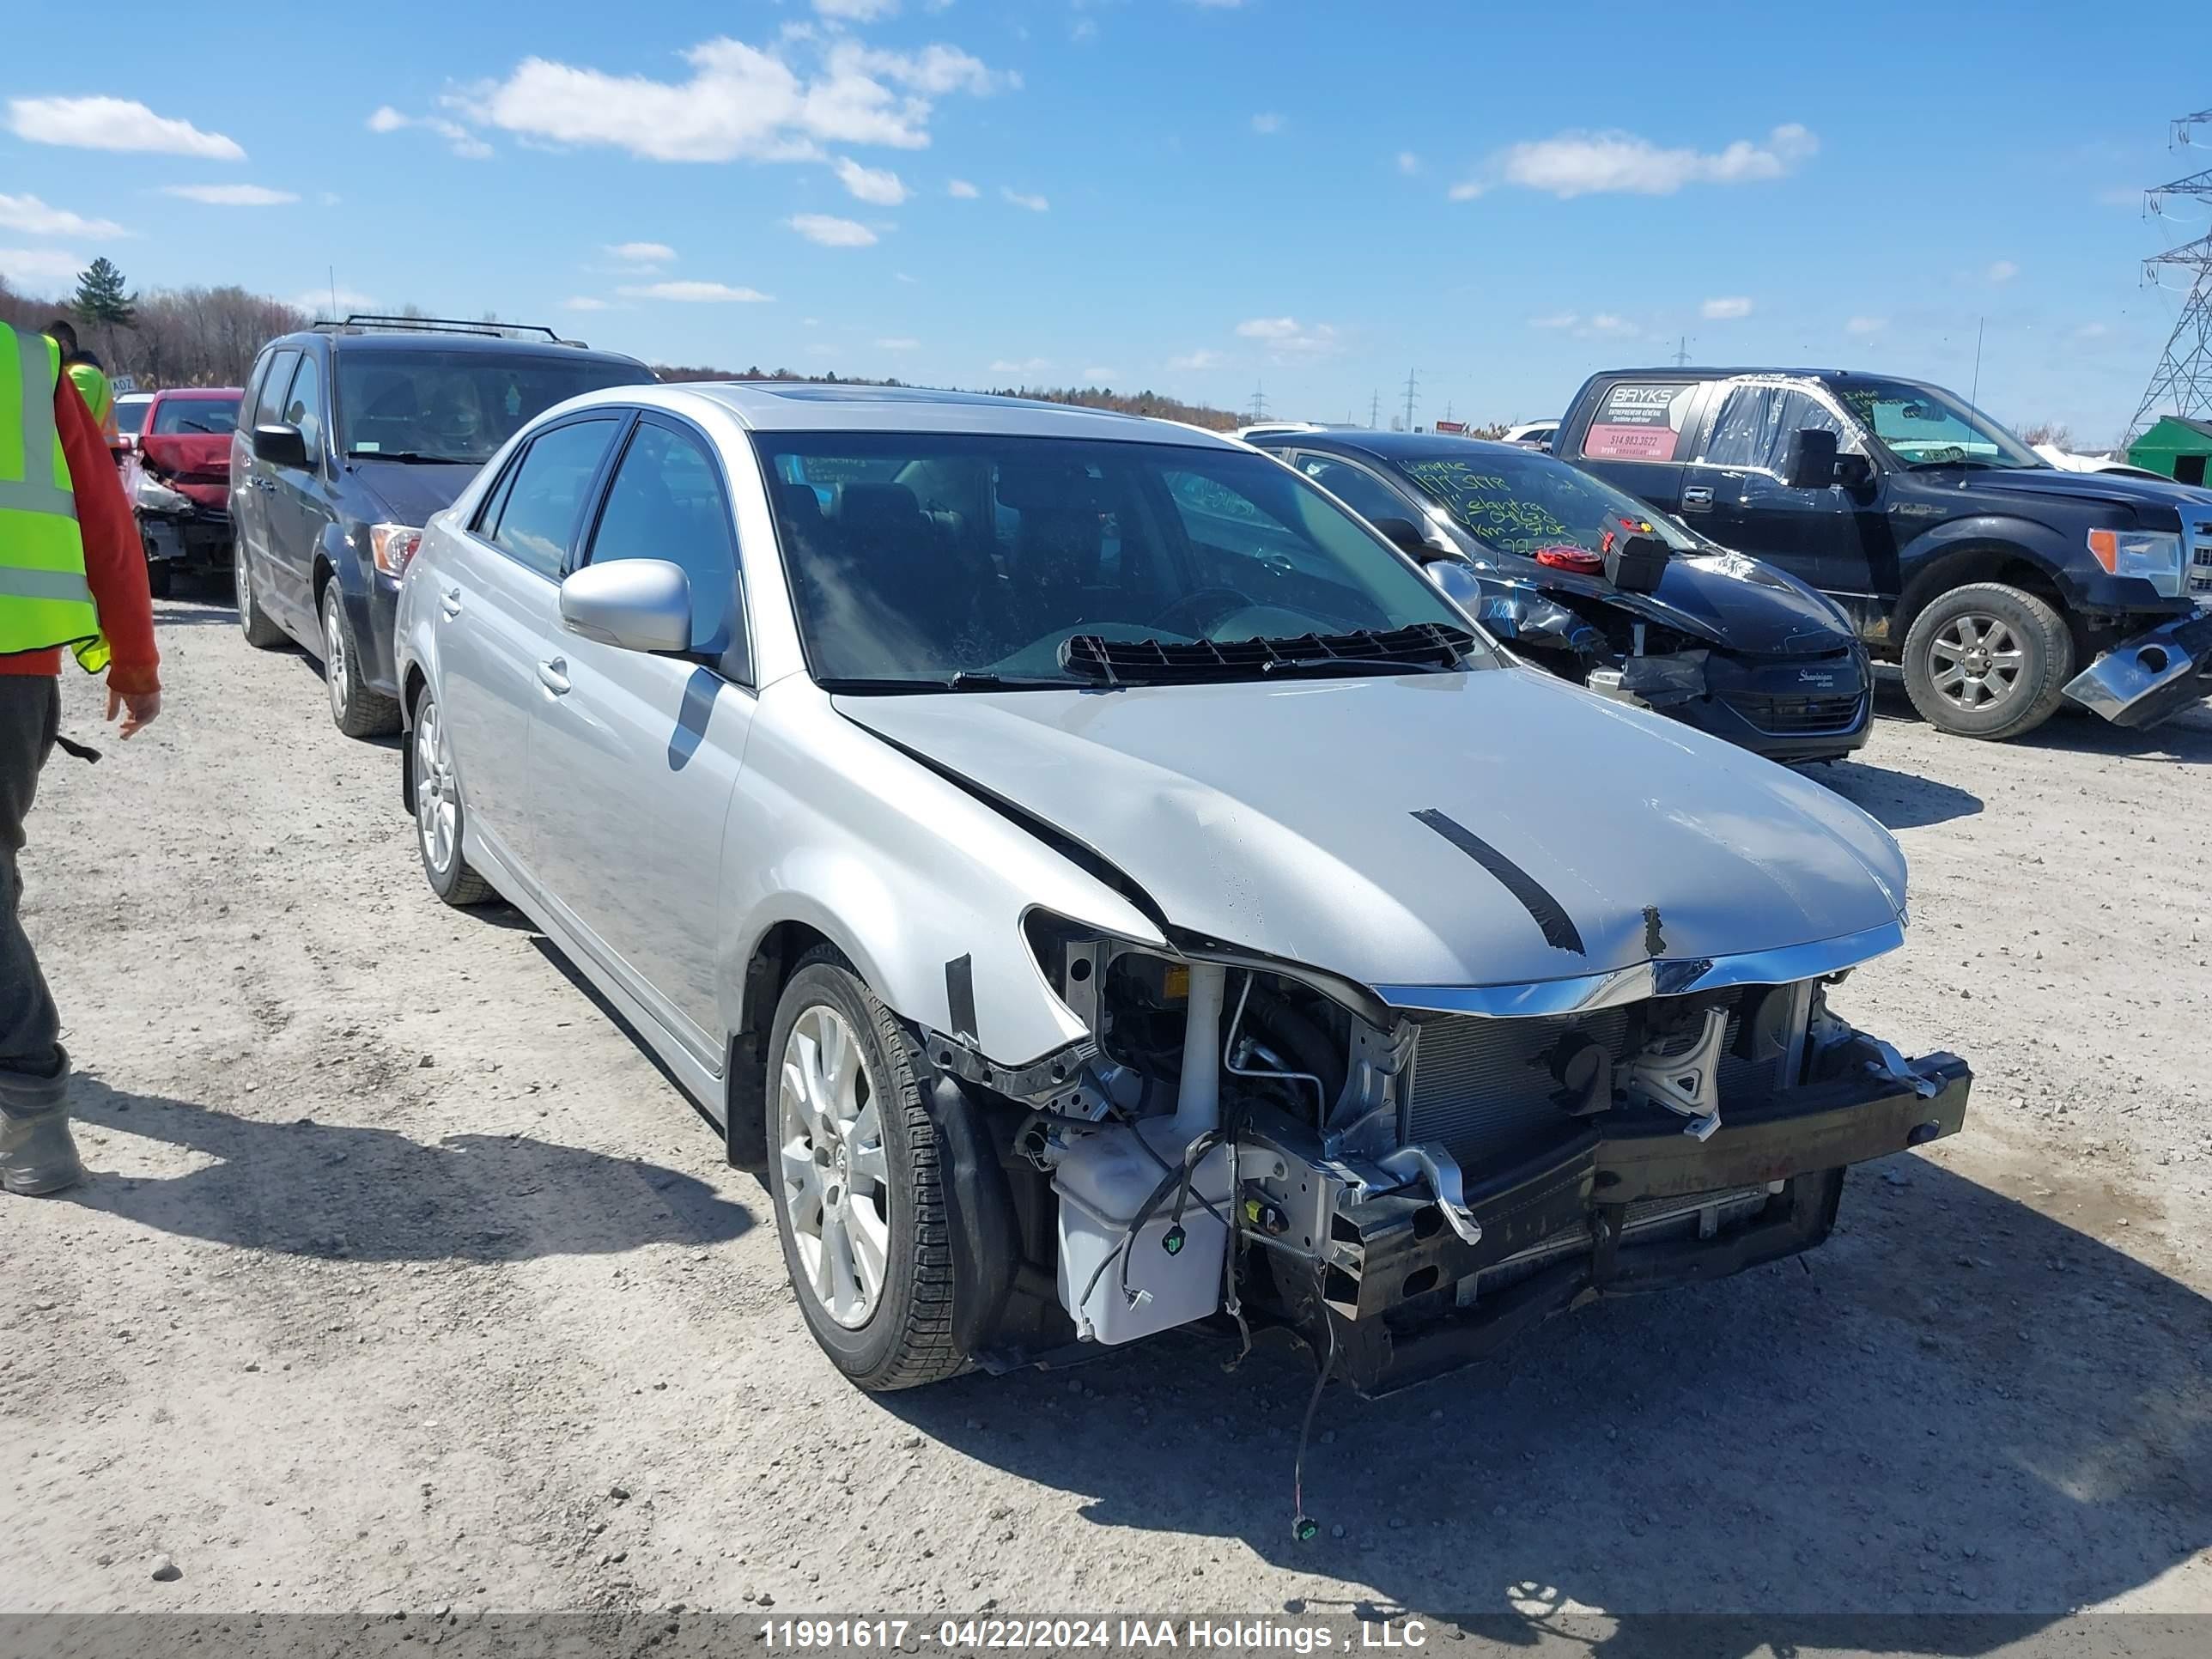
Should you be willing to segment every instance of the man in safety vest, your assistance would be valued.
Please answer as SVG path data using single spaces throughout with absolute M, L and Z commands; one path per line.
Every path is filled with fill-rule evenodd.
M 73 325 L 58 318 L 49 325 L 46 331 L 61 347 L 64 368 L 85 401 L 104 441 L 112 451 L 120 447 L 121 438 L 115 415 L 113 392 L 102 366 L 93 354 L 81 349 Z
M 68 1055 L 59 1044 L 59 1015 L 21 921 L 19 855 L 40 770 L 58 738 L 60 648 L 67 646 L 87 671 L 107 672 L 107 717 L 123 715 L 119 736 L 130 738 L 160 713 L 158 665 L 145 559 L 120 483 L 86 402 L 66 374 L 58 342 L 0 324 L 0 1190 L 25 1195 L 59 1191 L 83 1176 L 67 1125 Z

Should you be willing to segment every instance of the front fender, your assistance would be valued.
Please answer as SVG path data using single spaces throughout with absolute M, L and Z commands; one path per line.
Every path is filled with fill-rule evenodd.
M 2106 573 L 2089 554 L 2085 536 L 2013 514 L 1984 514 L 1950 520 L 1932 527 L 1899 550 L 1899 573 L 1905 595 L 1923 602 L 1951 584 L 1937 579 L 1931 586 L 1927 579 L 1940 576 L 1942 566 L 1954 560 L 1968 561 L 1976 554 L 1995 554 L 2005 562 L 2025 561 L 2049 578 L 2068 608 L 2080 613 L 2166 614 L 2181 608 L 2174 599 L 2158 594 L 2148 581 L 2139 577 L 2116 577 Z

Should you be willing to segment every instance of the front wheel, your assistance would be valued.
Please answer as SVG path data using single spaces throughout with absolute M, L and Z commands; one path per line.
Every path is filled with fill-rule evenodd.
M 346 736 L 365 738 L 387 734 L 399 728 L 398 701 L 371 690 L 362 679 L 363 663 L 337 580 L 334 575 L 325 585 L 319 605 L 325 677 L 334 722 Z
M 967 1363 L 954 1331 L 955 1268 L 936 1133 L 908 1047 L 893 1017 L 834 951 L 823 948 L 805 957 L 780 1000 L 769 1051 L 773 1069 L 763 1092 L 773 1202 L 785 1260 L 809 1331 L 838 1369 L 861 1389 L 888 1392 L 952 1376 Z
M 1987 740 L 2001 740 L 2023 735 L 2045 722 L 2057 708 L 2073 672 L 2074 642 L 2065 621 L 2049 603 L 2030 592 L 2001 583 L 1974 583 L 1942 593 L 1918 614 L 1907 635 L 1903 651 L 1904 678 L 1910 699 L 1923 717 L 1946 732 Z

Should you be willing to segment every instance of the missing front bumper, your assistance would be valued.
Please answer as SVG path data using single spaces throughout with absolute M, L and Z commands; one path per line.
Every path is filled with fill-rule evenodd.
M 1592 1296 L 1626 1294 L 1717 1279 L 1817 1246 L 1832 1228 L 1844 1168 L 1958 1133 L 1963 1123 L 1972 1074 L 1958 1057 L 1941 1054 L 1910 1063 L 1908 1077 L 1869 1075 L 1802 1088 L 1759 1108 L 1739 1109 L 1703 1143 L 1682 1134 L 1679 1118 L 1618 1111 L 1594 1120 L 1579 1136 L 1468 1182 L 1465 1197 L 1482 1231 L 1473 1245 L 1441 1224 L 1432 1204 L 1411 1195 L 1376 1198 L 1338 1215 L 1322 1292 L 1332 1317 L 1359 1335 L 1346 1346 L 1346 1374 L 1364 1394 L 1386 1393 L 1480 1360 L 1530 1324 Z M 1472 1290 L 1472 1305 L 1453 1305 Z
M 2212 695 L 2212 609 L 2173 618 L 2116 647 L 2067 684 L 2064 695 L 2116 725 L 2139 729 L 2155 725 Z

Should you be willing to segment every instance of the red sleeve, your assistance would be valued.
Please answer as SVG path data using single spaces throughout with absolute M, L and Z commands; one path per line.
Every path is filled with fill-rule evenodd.
M 75 384 L 64 374 L 58 384 L 55 400 L 57 422 L 76 501 L 88 576 L 101 627 L 112 653 L 107 679 L 112 689 L 130 694 L 158 691 L 158 663 L 147 568 L 143 547 L 113 459 Z

